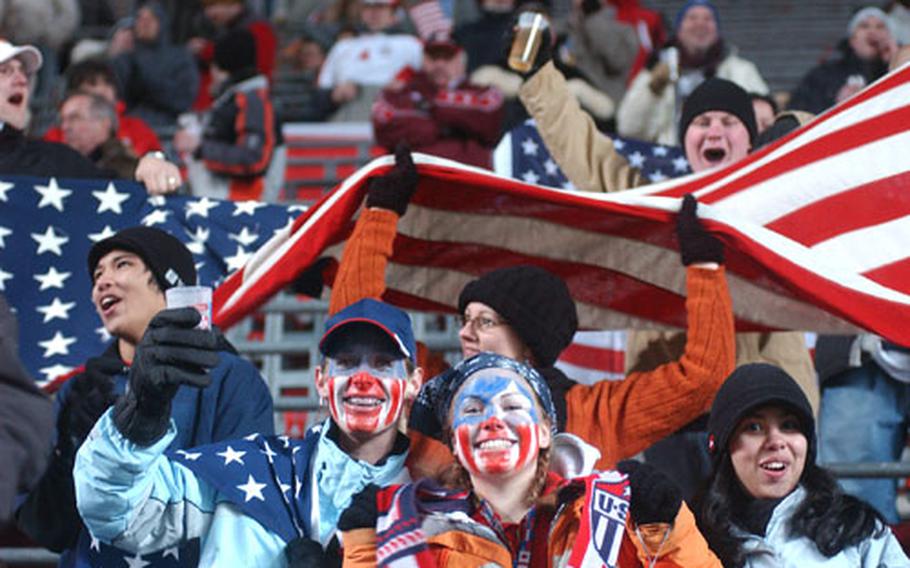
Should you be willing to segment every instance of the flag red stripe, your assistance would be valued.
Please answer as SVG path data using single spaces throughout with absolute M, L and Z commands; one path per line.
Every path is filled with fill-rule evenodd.
M 600 370 L 611 373 L 624 373 L 624 352 L 574 343 L 572 343 L 566 349 L 562 351 L 559 357 L 560 360 L 576 366 Z
M 867 272 L 863 275 L 886 287 L 901 290 L 906 290 L 910 285 L 910 257 L 888 264 Z
M 903 172 L 812 203 L 766 225 L 769 229 L 787 236 L 809 247 L 844 233 L 893 220 L 910 214 L 910 194 L 907 190 L 910 185 L 910 172 Z
M 750 173 L 721 186 L 700 198 L 703 202 L 714 203 L 731 196 L 744 189 L 778 176 L 785 172 L 805 165 L 905 131 L 910 120 L 910 105 L 865 120 L 840 130 L 828 134 L 801 147 L 798 152 L 787 153 Z M 758 158 L 746 158 L 754 161 Z

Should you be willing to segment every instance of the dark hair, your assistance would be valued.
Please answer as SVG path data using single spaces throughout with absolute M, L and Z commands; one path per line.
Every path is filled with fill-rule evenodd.
M 119 86 L 117 78 L 110 64 L 105 59 L 91 58 L 73 64 L 68 67 L 65 74 L 66 78 L 66 89 L 68 92 L 81 90 L 84 85 L 97 82 L 99 79 L 113 86 L 115 93 L 119 93 Z
M 755 92 L 749 92 L 750 99 L 754 104 L 754 101 L 759 100 L 766 102 L 771 108 L 774 115 L 777 115 L 780 110 L 778 105 L 774 98 L 769 95 Z
M 883 518 L 873 507 L 843 492 L 832 475 L 811 461 L 806 466 L 800 481 L 806 492 L 806 496 L 789 521 L 789 533 L 795 537 L 805 537 L 812 541 L 821 554 L 830 558 L 847 548 L 854 546 L 870 537 L 878 537 L 886 530 Z M 746 556 L 742 547 L 746 539 L 734 533 L 734 502 L 750 499 L 737 478 L 731 462 L 729 452 L 725 451 L 719 458 L 711 475 L 697 502 L 697 525 L 712 550 L 726 568 L 740 568 L 745 565 Z

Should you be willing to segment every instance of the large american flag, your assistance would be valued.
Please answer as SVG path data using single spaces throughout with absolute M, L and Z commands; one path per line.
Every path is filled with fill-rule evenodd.
M 407 214 L 400 222 L 393 257 L 387 274 L 388 300 L 407 307 L 454 311 L 457 294 L 468 281 L 494 268 L 522 262 L 540 265 L 565 278 L 577 303 L 581 325 L 590 329 L 684 328 L 684 279 L 672 225 L 682 194 L 695 193 L 701 202 L 699 212 L 709 230 L 717 233 L 727 246 L 727 266 L 738 330 L 790 329 L 845 333 L 866 329 L 902 344 L 910 344 L 909 248 L 910 195 L 905 189 L 910 172 L 907 150 L 910 139 L 910 67 L 903 67 L 791 135 L 729 167 L 610 195 L 574 193 L 525 183 L 438 158 L 416 155 L 421 179 Z M 338 257 L 362 201 L 367 179 L 388 170 L 392 157 L 382 157 L 355 173 L 274 239 L 216 291 L 216 322 L 231 324 L 268 298 L 323 254 Z
M 95 181 L 5 176 L 0 181 L 0 290 L 16 311 L 20 328 L 20 355 L 33 376 L 42 383 L 65 374 L 101 352 L 110 339 L 93 308 L 90 297 L 91 287 L 86 260 L 91 244 L 123 228 L 141 224 L 163 228 L 186 243 L 194 255 L 201 284 L 217 285 L 227 273 L 242 267 L 253 252 L 301 212 L 302 208 L 270 205 L 257 202 L 234 202 L 183 197 L 149 197 L 143 187 L 133 182 L 100 180 Z

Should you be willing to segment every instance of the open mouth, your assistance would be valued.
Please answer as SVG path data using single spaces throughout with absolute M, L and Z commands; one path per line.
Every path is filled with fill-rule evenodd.
M 506 439 L 493 439 L 482 441 L 474 446 L 479 450 L 506 450 L 511 448 L 516 443 Z
M 106 296 L 101 298 L 99 304 L 103 312 L 105 313 L 109 312 L 112 307 L 121 301 L 119 298 L 112 296 Z
M 8 102 L 12 105 L 17 106 L 21 106 L 24 101 L 24 95 L 20 93 L 16 93 L 8 97 Z
M 727 154 L 725 150 L 718 148 L 711 148 L 703 151 L 702 154 L 703 158 L 708 162 L 715 165 L 718 164 L 724 160 Z
M 367 409 L 371 409 L 379 407 L 385 402 L 384 398 L 355 396 L 353 397 L 348 397 L 344 398 L 344 404 L 355 407 Z
M 760 466 L 763 470 L 775 473 L 783 472 L 786 468 L 786 464 L 784 462 L 776 461 L 768 461 L 770 462 L 761 463 Z

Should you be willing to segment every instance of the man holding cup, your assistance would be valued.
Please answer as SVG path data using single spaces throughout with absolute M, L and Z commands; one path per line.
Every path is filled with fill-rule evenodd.
M 88 254 L 88 268 L 93 280 L 92 300 L 106 330 L 114 339 L 105 352 L 87 362 L 83 371 L 66 382 L 57 394 L 57 444 L 50 466 L 19 512 L 19 524 L 36 542 L 56 551 L 65 551 L 61 564 L 115 565 L 125 554 L 89 538 L 76 511 L 72 470 L 75 453 L 100 415 L 115 402 L 140 435 L 150 435 L 160 425 L 124 412 L 140 399 L 157 398 L 170 409 L 166 416 L 174 419 L 178 432 L 169 448 L 175 450 L 244 436 L 256 432 L 274 432 L 272 400 L 266 385 L 253 365 L 239 356 L 218 330 L 194 329 L 204 317 L 197 309 L 176 309 L 166 303 L 165 293 L 196 282 L 196 271 L 191 253 L 180 241 L 160 229 L 139 226 L 128 228 L 95 244 Z M 206 385 L 187 386 L 164 374 L 145 372 L 156 359 L 179 360 L 185 368 L 208 369 Z M 167 560 L 165 553 L 145 558 L 152 565 Z M 167 390 L 172 399 L 158 395 Z M 179 549 L 172 554 L 190 554 Z

